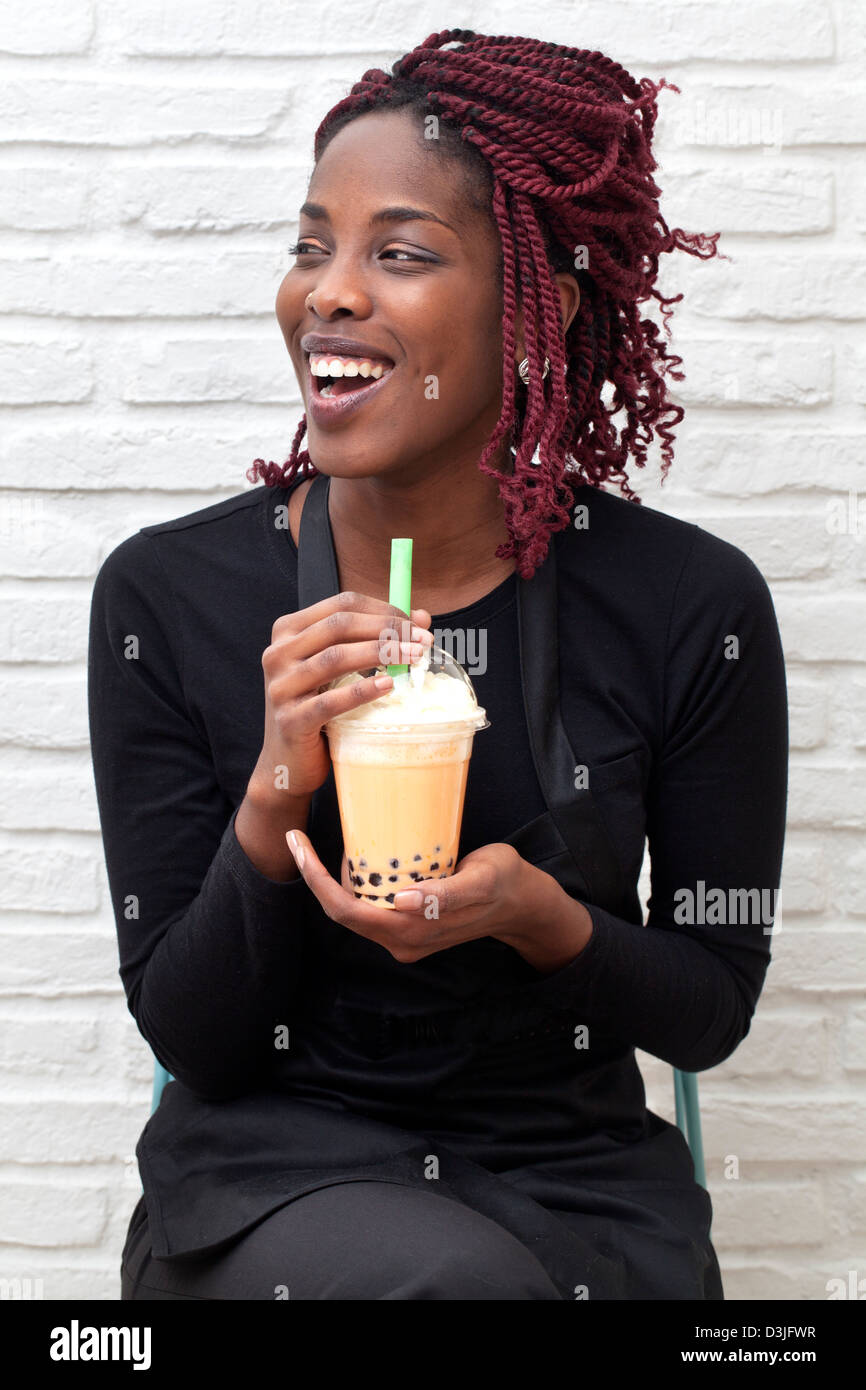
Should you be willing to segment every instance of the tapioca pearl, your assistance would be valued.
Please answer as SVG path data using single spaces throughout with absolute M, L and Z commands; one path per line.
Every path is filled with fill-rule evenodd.
M 399 881 L 399 875 L 395 874 L 391 874 L 393 875 L 389 875 L 388 880 L 390 882 L 395 883 Z
M 413 857 L 413 862 L 420 862 L 422 858 L 421 854 L 416 853 Z
M 399 859 L 393 858 L 389 860 L 389 866 L 395 869 L 399 868 Z
M 395 896 L 393 892 L 385 895 L 384 901 L 393 904 Z
M 379 872 L 374 872 L 369 875 L 369 881 L 371 886 L 378 887 L 382 882 L 382 876 Z
M 351 874 L 354 874 L 354 866 L 353 862 L 351 858 L 347 858 L 347 862 L 348 868 Z
M 438 870 L 440 866 L 438 861 L 434 861 L 436 862 L 431 863 L 430 868 L 431 872 Z
M 441 846 L 437 845 L 435 848 L 434 852 L 437 854 L 441 853 Z
M 364 897 L 365 896 L 361 893 L 356 890 L 358 889 L 354 890 L 354 895 L 356 899 L 360 899 Z
M 448 877 L 448 874 L 443 872 L 439 874 L 439 878 L 444 878 Z
M 367 866 L 367 861 L 363 858 L 359 858 L 359 867 L 366 868 Z
M 446 868 L 450 868 L 453 864 L 453 857 L 452 857 L 447 860 Z
M 356 886 L 360 887 L 364 883 L 364 879 L 362 875 L 358 874 L 353 877 L 352 880 Z
M 378 895 L 372 894 L 361 895 L 364 896 L 369 900 L 374 902 L 378 901 Z

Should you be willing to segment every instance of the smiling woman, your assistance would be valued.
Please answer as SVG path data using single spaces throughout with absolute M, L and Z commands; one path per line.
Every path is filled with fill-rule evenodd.
M 721 1272 L 709 1235 L 712 1208 L 680 1131 L 647 1109 L 636 1047 L 690 1072 L 724 1061 L 747 1033 L 770 958 L 766 922 L 682 923 L 675 910 L 684 890 L 709 881 L 739 901 L 778 887 L 784 828 L 787 734 L 784 668 L 771 596 L 746 554 L 701 529 L 635 503 L 626 468 L 643 466 L 655 434 L 668 466 L 679 408 L 667 402 L 664 376 L 675 363 L 640 303 L 652 297 L 661 252 L 715 253 L 714 240 L 668 230 L 658 208 L 651 143 L 658 87 L 600 54 L 522 38 L 435 33 L 386 72 L 369 71 L 318 127 L 314 169 L 275 313 L 306 407 L 285 465 L 256 460 L 249 479 L 264 484 L 188 516 L 144 528 L 109 555 L 95 583 L 90 635 L 90 736 L 126 998 L 142 1034 L 172 1077 L 137 1147 L 144 1187 L 121 1258 L 123 1299 L 722 1299 Z M 394 693 L 380 643 L 397 626 L 403 665 L 420 658 L 435 627 L 485 655 L 471 682 L 490 723 L 469 764 L 454 872 L 419 881 L 386 911 L 353 893 L 325 725 Z M 412 612 L 386 602 L 391 538 L 413 538 Z M 647 838 L 652 862 L 651 909 L 645 924 L 636 886 Z M 388 824 L 409 823 L 395 794 Z M 365 778 L 367 802 L 387 793 Z
M 703 257 L 715 255 L 717 237 L 669 230 L 659 209 L 651 145 L 659 84 L 637 81 L 605 56 L 529 40 L 496 39 L 455 30 L 432 36 L 393 67 L 392 75 L 371 69 L 318 126 L 310 198 L 301 208 L 297 261 L 279 289 L 276 311 L 308 408 L 285 466 L 254 461 L 249 477 L 289 484 L 300 467 L 332 473 L 336 441 L 321 437 L 327 426 L 347 423 L 350 412 L 324 411 L 309 386 L 295 334 L 312 319 L 331 319 L 334 292 L 357 321 L 374 318 L 397 351 L 395 380 L 363 416 L 364 454 L 383 442 L 395 458 L 427 450 L 429 468 L 461 446 L 472 450 L 476 469 L 496 480 L 510 534 L 496 554 L 513 556 L 525 578 L 542 562 L 551 533 L 567 525 L 575 485 L 613 480 L 632 498 L 626 464 L 645 465 L 654 430 L 661 441 L 663 477 L 672 463 L 672 428 L 684 412 L 666 399 L 665 373 L 682 378 L 651 320 L 640 317 L 639 304 L 652 296 L 671 312 L 655 285 L 660 254 L 678 249 Z M 404 434 L 381 430 L 398 389 Z M 526 382 L 517 383 L 515 367 L 524 358 Z M 310 450 L 298 451 L 311 422 Z M 605 383 L 615 388 L 609 404 L 601 398 Z M 376 466 L 387 475 L 388 455 Z

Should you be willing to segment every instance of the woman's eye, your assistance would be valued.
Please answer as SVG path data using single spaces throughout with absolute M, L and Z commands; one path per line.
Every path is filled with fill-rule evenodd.
M 287 254 L 291 256 L 296 256 L 320 251 L 324 249 L 306 241 L 299 241 L 289 247 Z M 396 256 L 403 257 L 408 260 L 424 263 L 432 263 L 429 257 L 415 255 L 400 248 L 388 248 L 382 256 Z

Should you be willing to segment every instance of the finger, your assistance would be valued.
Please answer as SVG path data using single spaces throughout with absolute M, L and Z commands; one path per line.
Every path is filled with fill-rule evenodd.
M 492 894 L 494 874 L 491 865 L 480 858 L 473 860 L 469 855 L 456 864 L 454 873 L 446 878 L 435 878 L 419 881 L 413 888 L 402 890 L 395 895 L 394 904 L 396 908 L 414 914 L 428 910 L 431 899 L 436 901 L 436 916 L 446 912 L 451 915 L 463 909 L 475 907 L 489 900 Z
M 425 646 L 420 642 L 394 642 L 386 634 L 381 641 L 377 638 L 366 642 L 344 643 L 329 647 L 306 660 L 296 662 L 292 659 L 284 673 L 271 673 L 271 699 L 282 699 L 298 697 L 315 692 L 344 676 L 356 673 L 364 673 L 393 664 L 413 664 L 420 660 Z
M 341 887 L 329 873 L 318 857 L 308 837 L 298 829 L 286 833 L 286 838 L 303 878 L 330 918 L 361 936 L 387 946 L 401 920 L 407 923 L 415 918 L 397 911 L 363 903 Z
M 431 615 L 426 610 L 418 609 L 407 615 L 405 611 L 385 601 L 352 591 L 343 591 L 295 612 L 284 614 L 277 618 L 272 628 L 272 641 L 287 634 L 295 634 L 341 611 L 350 611 L 392 619 L 411 617 L 412 621 L 425 628 L 429 626 Z
M 368 644 L 371 650 L 384 643 L 419 643 L 423 646 L 433 645 L 433 634 L 425 627 L 396 610 L 380 614 L 370 614 L 341 609 L 306 628 L 300 633 L 281 640 L 291 640 L 293 655 L 299 660 L 314 659 L 331 648 L 363 643 Z

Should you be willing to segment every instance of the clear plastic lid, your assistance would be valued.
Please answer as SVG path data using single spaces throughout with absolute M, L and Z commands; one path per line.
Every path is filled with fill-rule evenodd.
M 445 649 L 433 645 L 418 662 L 410 666 L 407 672 L 394 677 L 394 686 L 377 699 L 336 716 L 329 723 L 368 729 L 391 730 L 429 725 L 431 731 L 446 725 L 468 726 L 477 730 L 490 726 L 485 711 L 479 704 L 472 682 L 462 665 Z M 358 678 L 371 676 L 388 671 L 386 666 L 376 666 L 342 676 L 329 683 L 327 689 L 333 689 L 350 683 Z M 443 676 L 458 681 L 465 689 L 453 698 L 444 694 L 440 683 Z M 426 679 L 428 673 L 434 677 L 439 690 Z

